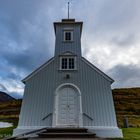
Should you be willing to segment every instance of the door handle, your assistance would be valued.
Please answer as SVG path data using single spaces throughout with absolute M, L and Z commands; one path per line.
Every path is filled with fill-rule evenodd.
M 67 110 L 70 110 L 70 105 L 68 105 L 66 106 Z

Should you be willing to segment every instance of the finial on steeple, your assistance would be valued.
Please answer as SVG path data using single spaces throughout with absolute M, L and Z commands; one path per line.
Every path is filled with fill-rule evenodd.
M 68 20 L 69 18 L 69 0 L 68 2 Z

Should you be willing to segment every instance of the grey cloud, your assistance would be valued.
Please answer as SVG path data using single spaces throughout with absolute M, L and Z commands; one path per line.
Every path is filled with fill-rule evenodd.
M 23 95 L 15 92 L 11 92 L 9 95 L 17 99 L 22 99 Z
M 1 73 L 0 77 L 4 79 L 7 75 L 7 81 L 8 78 L 17 80 L 24 78 L 24 76 L 28 74 L 47 60 L 53 56 L 55 38 L 54 40 L 53 22 L 59 20 L 63 18 L 67 18 L 67 2 L 64 0 L 59 1 L 55 0 L 50 1 L 50 0 L 0 0 L 0 61 Z M 80 0 L 70 2 L 72 3 L 70 7 L 71 10 L 70 15 L 71 18 L 76 18 L 76 20 L 80 20 L 84 21 L 83 36 L 83 42 L 87 42 L 85 38 L 92 38 L 96 41 L 100 41 L 102 43 L 103 40 L 107 41 L 109 45 L 114 44 L 118 46 L 124 46 L 126 47 L 132 44 L 137 42 L 139 39 L 138 33 L 140 28 L 139 29 L 140 19 L 140 12 L 139 8 L 140 2 L 139 0 L 131 1 L 133 0 L 104 0 L 100 1 L 86 0 L 88 1 Z M 21 74 L 17 73 L 17 74 L 10 71 L 13 68 L 23 73 Z M 117 79 L 118 77 L 112 72 L 116 71 L 114 67 L 111 72 Z M 88 52 L 88 45 L 83 53 Z M 131 76 L 130 74 L 131 79 L 135 78 L 135 75 Z M 119 78 L 121 84 L 122 82 L 123 78 Z M 127 84 L 130 85 L 128 81 Z
M 47 52 L 40 52 L 37 50 L 33 50 L 35 51 L 31 50 L 34 48 L 30 49 L 26 51 L 16 52 L 17 51 L 13 52 L 10 53 L 10 51 L 8 52 L 3 53 L 1 56 L 2 59 L 6 61 L 7 64 L 12 66 L 16 68 L 18 68 L 24 70 L 31 70 L 35 68 L 36 66 L 40 65 L 43 61 L 47 60 L 50 55 L 46 53 L 49 53 Z M 36 47 L 35 45 L 34 47 Z
M 0 84 L 0 91 L 7 92 L 8 92 L 7 88 L 2 84 Z
M 118 46 L 119 47 L 130 47 L 130 46 L 135 44 L 136 39 L 134 34 L 128 34 L 130 35 L 126 34 L 121 34 L 121 35 L 113 37 L 112 38 L 110 42 L 112 44 L 114 44 Z
M 4 92 L 17 99 L 18 99 L 22 98 L 22 94 L 20 94 L 17 92 L 9 92 L 7 88 L 2 84 L 0 84 L 0 91 Z
M 46 23 L 50 19 L 45 19 L 42 17 L 46 15 L 41 15 L 40 10 L 41 4 L 43 4 L 44 0 L 43 0 L 38 3 L 38 0 L 21 1 L 17 0 L 14 0 L 9 2 L 3 1 L 2 0 L 0 5 L 1 9 L 0 12 L 4 14 L 0 14 L 0 32 L 1 30 L 0 45 L 1 49 L 0 50 L 1 55 L 0 56 L 1 60 L 5 61 L 10 65 L 17 68 L 17 69 L 21 69 L 29 71 L 33 70 L 36 67 L 40 65 L 44 62 L 50 57 L 52 56 L 53 49 L 54 47 L 52 42 L 51 44 L 51 40 L 54 38 L 52 36 L 53 30 L 51 34 L 50 35 L 50 30 Z
M 11 79 L 15 79 L 20 81 L 22 78 L 20 74 L 18 73 L 9 72 L 7 75 L 8 78 Z
M 112 41 L 115 41 L 114 44 L 122 46 L 124 45 L 125 47 L 136 43 L 139 42 L 140 34 L 139 36 L 140 26 L 140 8 L 139 10 L 140 1 L 138 0 L 133 1 L 131 0 L 109 0 L 95 1 L 93 2 L 89 0 L 88 3 L 86 0 L 85 5 L 85 10 L 80 11 L 80 7 L 79 10 L 81 14 L 82 11 L 82 15 L 83 17 L 85 22 L 84 23 L 86 30 L 83 31 L 91 35 L 95 42 L 97 40 L 101 42 L 103 41 L 108 42 L 108 44 L 112 43 Z M 84 3 L 80 4 L 81 5 Z
M 54 32 L 53 31 L 53 25 L 51 29 L 48 25 L 48 21 L 50 20 L 50 16 L 46 16 L 49 14 L 44 12 L 42 6 L 44 6 L 44 2 L 48 2 L 45 0 L 46 1 L 42 0 L 41 1 L 35 0 L 24 1 L 20 0 L 14 0 L 10 1 L 2 0 L 0 2 L 0 58 L 0 76 L 2 83 L 9 84 L 11 84 L 8 86 L 13 86 L 13 90 L 17 88 L 12 83 L 8 82 L 13 80 L 18 81 L 19 81 L 29 74 L 36 68 L 46 61 L 52 56 L 54 47 L 52 41 L 54 37 L 52 37 Z M 20 94 L 18 93 L 13 93 L 12 95 L 18 96 Z M 16 84 L 23 85 L 20 82 Z M 45 8 L 47 9 L 48 5 L 47 6 L 47 3 Z
M 117 88 L 120 87 L 139 87 L 140 85 L 140 67 L 139 67 L 135 65 L 121 65 L 121 64 L 116 66 L 107 72 L 110 74 L 108 75 L 112 76 L 115 81 L 115 84 L 114 82 L 113 87 Z
M 104 0 L 100 6 L 99 9 L 96 14 L 95 20 L 96 24 L 98 27 L 101 26 L 98 29 L 109 31 L 110 30 L 119 30 L 128 28 L 130 25 L 135 24 L 137 27 L 138 25 L 139 24 L 134 22 L 137 20 L 138 21 L 140 20 L 135 17 L 140 16 L 139 10 L 139 6 L 140 2 L 139 0 L 132 1 L 132 0 L 113 0 Z M 136 28 L 135 26 L 134 28 Z M 130 28 L 131 30 L 131 27 Z

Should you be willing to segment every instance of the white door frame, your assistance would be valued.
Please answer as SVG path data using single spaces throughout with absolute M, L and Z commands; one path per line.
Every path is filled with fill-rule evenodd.
M 77 97 L 79 97 L 80 105 L 79 120 L 79 125 L 76 127 L 83 127 L 83 122 L 82 113 L 83 115 L 82 110 L 82 103 L 81 92 L 79 88 L 75 85 L 71 83 L 65 83 L 60 85 L 59 85 L 55 91 L 54 98 L 54 107 L 53 114 L 52 127 L 59 127 L 57 124 L 57 119 L 58 115 L 57 117 L 58 112 L 57 114 L 58 109 L 57 111 L 58 105 L 58 95 L 59 91 L 62 87 L 69 86 L 73 87 L 74 88 L 78 91 L 79 96 Z M 68 127 L 70 126 L 65 126 Z

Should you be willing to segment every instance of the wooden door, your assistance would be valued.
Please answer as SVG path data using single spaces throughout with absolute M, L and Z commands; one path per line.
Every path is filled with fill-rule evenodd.
M 59 94 L 58 101 L 58 109 L 57 124 L 60 126 L 67 126 L 65 127 L 74 126 L 78 126 L 79 122 L 79 105 L 80 105 L 78 97 L 79 97 L 76 90 L 70 87 L 65 87 L 60 90 L 58 94 Z

